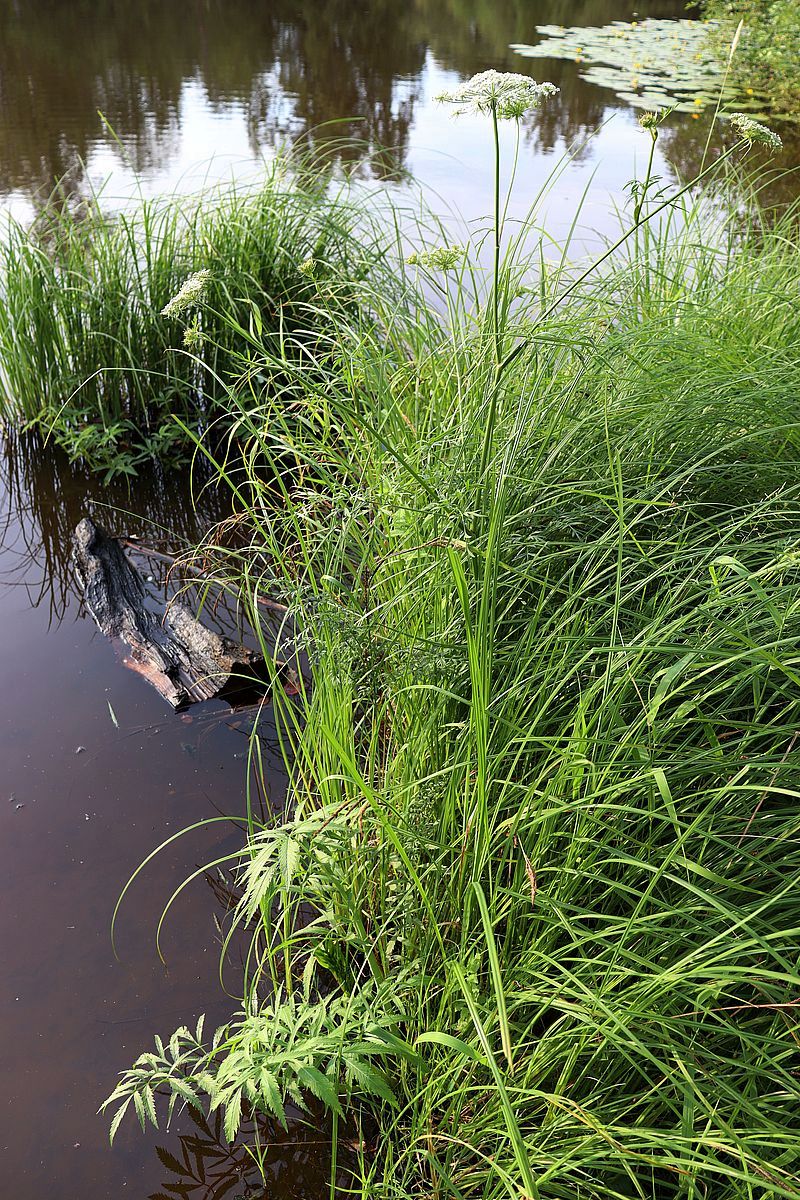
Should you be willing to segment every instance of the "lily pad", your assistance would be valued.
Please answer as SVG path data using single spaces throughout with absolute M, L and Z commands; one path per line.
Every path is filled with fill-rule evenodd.
M 647 19 L 642 21 L 617 22 L 601 27 L 564 27 L 552 25 L 535 26 L 542 40 L 535 45 L 515 44 L 510 49 L 527 58 L 556 58 L 577 62 L 584 80 L 615 92 L 618 97 L 637 107 L 658 109 L 673 106 L 679 111 L 699 113 L 706 107 L 736 95 L 736 88 L 724 83 L 723 72 L 708 35 L 717 25 L 712 21 Z

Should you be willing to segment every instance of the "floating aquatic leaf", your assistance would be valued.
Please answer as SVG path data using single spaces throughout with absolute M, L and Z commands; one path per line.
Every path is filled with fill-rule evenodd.
M 648 19 L 643 21 L 617 22 L 601 27 L 563 27 L 552 25 L 535 26 L 542 40 L 535 45 L 514 44 L 511 48 L 520 55 L 531 58 L 558 58 L 578 62 L 582 79 L 615 92 L 619 98 L 638 108 L 657 108 L 674 107 L 677 111 L 698 113 L 711 104 L 716 104 L 720 94 L 725 98 L 735 96 L 735 88 L 724 83 L 721 65 L 708 34 L 716 23 L 691 20 Z

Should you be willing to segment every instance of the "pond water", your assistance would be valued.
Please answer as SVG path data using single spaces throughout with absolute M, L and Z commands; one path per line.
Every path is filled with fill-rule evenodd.
M 8 445 L 0 468 L 0 612 L 2 683 L 0 731 L 2 854 L 0 877 L 0 944 L 4 963 L 0 988 L 0 1075 L 5 1083 L 0 1136 L 0 1193 L 14 1198 L 144 1196 L 177 1179 L 163 1168 L 153 1146 L 161 1145 L 180 1158 L 180 1133 L 201 1136 L 191 1122 L 182 1121 L 171 1138 L 143 1139 L 136 1128 L 123 1129 L 112 1153 L 107 1148 L 107 1120 L 93 1115 L 118 1070 L 149 1045 L 155 1031 L 165 1032 L 205 1011 L 213 1024 L 229 1016 L 232 1006 L 216 979 L 226 900 L 224 879 L 211 870 L 178 903 L 165 931 L 165 969 L 155 953 L 154 934 L 161 909 L 178 883 L 198 867 L 240 847 L 240 826 L 219 821 L 184 838 L 151 865 L 122 909 L 115 961 L 108 932 L 115 901 L 126 879 L 153 848 L 186 825 L 243 811 L 248 723 L 214 701 L 177 716 L 131 671 L 82 610 L 69 559 L 70 531 L 85 512 L 119 534 L 140 533 L 150 542 L 180 544 L 226 512 L 222 496 L 210 490 L 195 514 L 185 487 L 152 475 L 132 490 L 103 487 L 52 456 Z M 233 994 L 238 984 L 237 956 L 232 953 L 224 979 Z M 270 778 L 278 795 L 282 780 L 276 767 Z M 262 727 L 269 745 L 269 718 Z
M 423 0 L 273 0 L 141 0 L 124 6 L 110 0 L 0 0 L 0 201 L 17 216 L 28 217 L 49 193 L 56 175 L 80 196 L 89 187 L 102 190 L 109 204 L 140 189 L 148 195 L 196 188 L 211 180 L 250 173 L 283 142 L 303 135 L 314 148 L 338 143 L 341 158 L 373 178 L 396 182 L 409 172 L 444 206 L 455 203 L 468 218 L 487 211 L 487 130 L 482 120 L 455 120 L 432 98 L 464 77 L 487 67 L 516 70 L 555 82 L 562 92 L 525 131 L 519 199 L 524 205 L 569 146 L 589 141 L 559 185 L 554 214 L 581 195 L 593 170 L 597 208 L 586 216 L 591 225 L 632 173 L 635 150 L 646 151 L 633 114 L 608 91 L 582 82 L 575 62 L 527 60 L 509 50 L 512 43 L 537 41 L 536 24 L 602 25 L 635 15 L 685 16 L 685 0 Z
M 87 511 L 113 530 L 180 545 L 225 513 L 225 499 L 211 489 L 195 512 L 184 483 L 151 475 L 131 487 L 104 487 L 52 455 L 6 444 L 0 472 L 0 939 L 3 969 L 0 985 L 0 1192 L 17 1200 L 107 1200 L 172 1194 L 204 1199 L 247 1194 L 243 1154 L 221 1150 L 214 1134 L 182 1118 L 168 1135 L 143 1137 L 129 1121 L 110 1152 L 106 1120 L 94 1114 L 120 1071 L 160 1033 L 206 1012 L 210 1024 L 224 1020 L 234 1005 L 216 979 L 225 882 L 211 871 L 179 897 L 165 934 L 166 970 L 155 955 L 154 934 L 160 911 L 177 884 L 200 865 L 239 848 L 243 836 L 236 822 L 211 824 L 178 841 L 152 863 L 130 892 L 118 928 L 119 962 L 112 953 L 109 928 L 115 901 L 128 876 L 154 847 L 187 824 L 244 811 L 246 726 L 217 704 L 175 716 L 142 680 L 126 670 L 81 608 L 69 562 L 69 533 Z M 455 205 L 468 219 L 487 211 L 486 128 L 470 118 L 456 123 L 431 98 L 480 68 L 516 69 L 559 84 L 561 95 L 525 133 L 520 188 L 524 204 L 571 144 L 586 143 L 551 195 L 553 231 L 566 226 L 591 175 L 596 179 L 584 222 L 597 225 L 632 172 L 637 117 L 609 93 L 581 81 L 575 63 L 521 60 L 508 45 L 535 40 L 536 23 L 602 24 L 639 15 L 684 16 L 684 0 L 376 0 L 273 0 L 272 4 L 241 0 L 0 0 L 0 205 L 23 219 L 32 215 L 61 175 L 78 198 L 93 186 L 114 202 L 140 188 L 146 195 L 193 188 L 204 180 L 247 175 L 284 140 L 303 134 L 314 144 L 348 138 L 336 152 L 370 178 L 399 188 L 408 172 L 445 208 Z M 280 1196 L 325 1196 L 325 1136 L 295 1131 L 275 1156 L 273 1191 Z M 703 125 L 681 118 L 665 141 L 670 157 L 690 172 Z M 235 994 L 238 969 L 234 950 L 224 979 Z M 282 782 L 276 759 L 268 780 L 278 795 Z

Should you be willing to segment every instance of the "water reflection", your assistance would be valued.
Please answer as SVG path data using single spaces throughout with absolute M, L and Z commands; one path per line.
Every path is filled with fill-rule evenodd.
M 285 1130 L 274 1121 L 258 1118 L 259 1145 L 267 1148 L 265 1187 L 245 1146 L 257 1135 L 253 1119 L 245 1120 L 238 1142 L 229 1145 L 222 1132 L 222 1119 L 219 1113 L 208 1120 L 191 1109 L 186 1112 L 195 1128 L 179 1138 L 177 1152 L 171 1152 L 165 1147 L 157 1147 L 158 1158 L 170 1174 L 163 1187 L 172 1194 L 195 1200 L 218 1200 L 232 1192 L 233 1200 L 263 1200 L 277 1196 L 282 1200 L 319 1200 L 330 1191 L 331 1142 L 328 1123 L 319 1112 L 307 1117 L 288 1106 L 289 1129 Z M 337 1177 L 342 1188 L 347 1185 L 355 1157 L 347 1144 L 358 1134 L 345 1131 L 337 1152 Z
M 214 1166 L 214 1147 L 195 1144 L 201 1133 L 184 1114 L 169 1131 L 144 1139 L 135 1124 L 121 1130 L 112 1154 L 108 1148 L 108 1123 L 96 1111 L 120 1071 L 161 1035 L 205 1012 L 211 1028 L 229 1019 L 241 984 L 244 942 L 234 940 L 226 957 L 223 992 L 216 975 L 222 935 L 236 890 L 230 874 L 206 868 L 178 899 L 165 928 L 166 971 L 155 954 L 154 935 L 162 909 L 181 879 L 241 851 L 250 714 L 233 714 L 215 700 L 181 715 L 171 714 L 157 693 L 124 666 L 81 607 L 69 559 L 72 527 L 89 510 L 116 532 L 141 532 L 151 542 L 179 545 L 228 513 L 226 494 L 207 487 L 193 510 L 185 481 L 153 475 L 105 487 L 30 439 L 0 445 L 0 843 L 3 849 L 0 876 L 0 1070 L 6 1089 L 0 1141 L 0 1194 L 23 1200 L 72 1195 L 100 1199 L 185 1194 L 171 1164 L 183 1163 L 185 1146 L 196 1173 L 219 1176 L 215 1189 L 195 1180 L 195 1200 L 234 1190 L 247 1195 L 241 1145 Z M 261 712 L 260 733 L 266 765 L 263 786 L 251 792 L 255 810 L 265 818 L 286 789 L 269 708 Z M 282 1181 L 308 1172 L 310 1195 L 327 1193 L 321 1182 L 329 1158 L 325 1147 L 284 1145 L 273 1153 Z M 123 884 L 154 847 L 191 825 L 193 833 L 168 845 L 134 885 L 121 911 L 115 960 L 108 935 L 111 915 Z M 220 605 L 207 613 L 208 621 L 228 621 Z M 288 1196 L 302 1195 L 276 1177 L 276 1185 Z M 154 587 L 164 580 L 154 563 Z
M 111 0 L 0 0 L 0 193 L 30 197 L 50 191 L 53 181 L 84 163 L 94 179 L 123 159 L 141 176 L 167 175 L 218 153 L 257 156 L 287 138 L 303 134 L 315 145 L 350 139 L 336 151 L 345 159 L 369 161 L 374 174 L 397 177 L 406 166 L 412 133 L 420 106 L 430 102 L 424 87 L 426 68 L 432 60 L 441 68 L 464 75 L 488 66 L 526 71 L 543 70 L 563 89 L 559 102 L 551 107 L 536 134 L 545 149 L 574 138 L 600 123 L 608 96 L 581 81 L 571 63 L 530 64 L 508 50 L 510 42 L 532 40 L 537 22 L 603 23 L 633 14 L 683 15 L 683 0 L 582 0 L 552 0 L 535 4 L 528 0 L 284 0 L 265 5 L 257 0 L 145 0 L 122 6 Z M 97 113 L 105 114 L 114 138 Z
M 208 485 L 199 461 L 193 480 L 160 471 L 155 463 L 133 485 L 120 478 L 105 485 L 82 464 L 71 464 L 60 451 L 32 436 L 8 437 L 0 446 L 0 588 L 23 587 L 30 605 L 48 613 L 48 627 L 63 620 L 72 600 L 80 600 L 71 562 L 72 535 L 78 522 L 87 515 L 121 536 L 142 536 L 149 545 L 166 545 L 172 552 L 195 543 L 210 526 L 230 515 L 230 495 L 226 489 Z

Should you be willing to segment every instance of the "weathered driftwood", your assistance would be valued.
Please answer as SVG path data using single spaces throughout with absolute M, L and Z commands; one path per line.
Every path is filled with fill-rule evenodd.
M 101 632 L 111 639 L 121 639 L 130 649 L 124 663 L 145 677 L 176 710 L 192 703 L 218 697 L 235 701 L 256 683 L 266 684 L 268 673 L 263 658 L 240 643 L 209 629 L 199 622 L 187 607 L 175 599 L 156 612 L 141 575 L 127 558 L 119 542 L 108 535 L 89 518 L 82 519 L 74 533 L 74 562 L 88 609 Z

